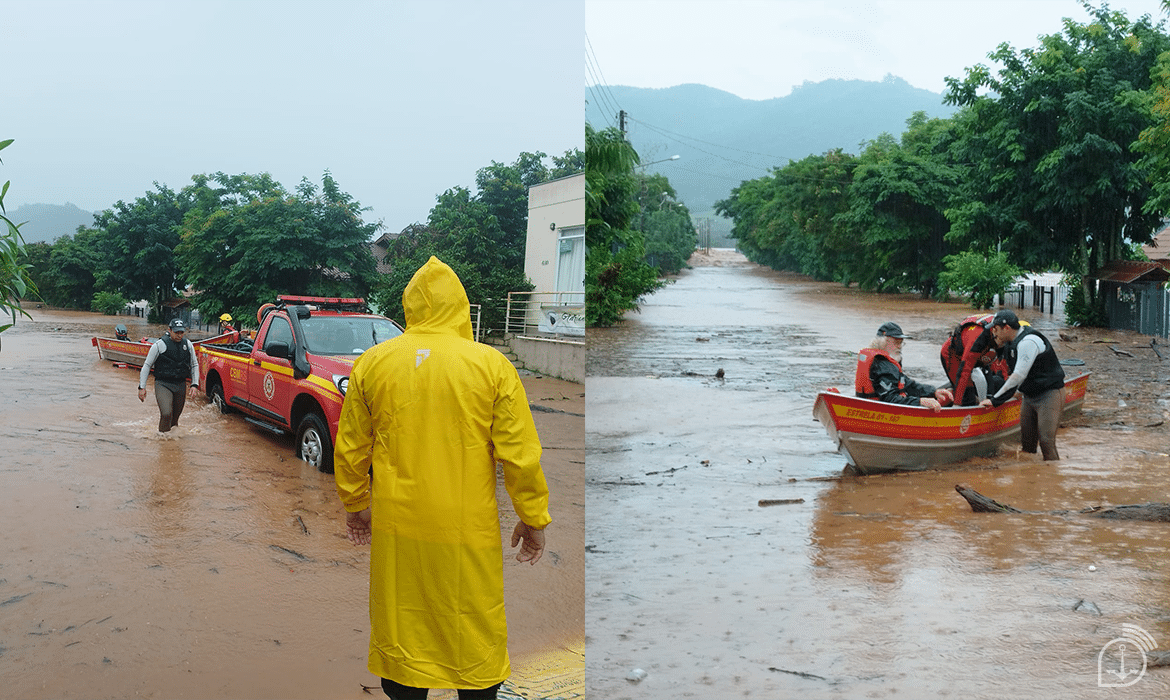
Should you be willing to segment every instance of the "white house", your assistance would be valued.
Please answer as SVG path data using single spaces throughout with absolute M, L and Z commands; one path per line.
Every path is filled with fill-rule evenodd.
M 535 185 L 529 189 L 529 206 L 525 261 L 525 274 L 536 288 L 527 298 L 522 330 L 512 338 L 511 347 L 526 367 L 578 382 L 584 382 L 584 326 L 585 230 L 585 177 L 582 173 Z
M 529 190 L 529 207 L 526 246 L 525 273 L 539 292 L 574 292 L 583 295 L 585 272 L 585 175 L 581 173 L 532 186 Z

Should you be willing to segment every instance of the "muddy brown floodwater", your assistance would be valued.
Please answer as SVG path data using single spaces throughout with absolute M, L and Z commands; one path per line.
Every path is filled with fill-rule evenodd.
M 37 309 L 3 334 L 0 355 L 0 647 L 0 698 L 368 698 L 361 686 L 379 686 L 367 669 L 369 549 L 352 547 L 344 538 L 344 515 L 331 478 L 294 459 L 292 441 L 251 426 L 236 415 L 221 416 L 203 400 L 189 401 L 178 428 L 164 437 L 157 432 L 157 410 L 152 393 L 143 404 L 136 399 L 137 372 L 99 360 L 90 336 L 109 336 L 116 321 L 127 323 L 134 338 L 161 331 L 131 319 Z M 518 564 L 505 541 L 505 584 L 514 671 L 524 676 L 527 659 L 541 659 L 555 650 L 575 650 L 579 676 L 583 641 L 584 391 L 582 385 L 531 375 L 523 377 L 545 450 L 543 464 L 551 492 L 547 551 L 538 565 Z M 502 530 L 510 534 L 516 520 L 500 484 Z M 451 692 L 432 692 L 434 698 L 455 697 Z
M 1139 626 L 1164 650 L 1170 646 L 1170 560 L 1165 553 L 1170 524 L 1105 522 L 1076 516 L 973 513 L 952 487 L 963 482 L 1002 502 L 1029 510 L 1078 509 L 1089 505 L 1170 501 L 1167 419 L 1170 367 L 1149 348 L 1150 337 L 1122 332 L 1064 328 L 1061 319 L 1023 309 L 1019 314 L 1055 341 L 1061 359 L 1082 359 L 1092 372 L 1084 413 L 1058 433 L 1062 461 L 1045 463 L 1012 447 L 947 470 L 867 477 L 842 477 L 844 461 L 811 413 L 816 392 L 828 386 L 851 387 L 857 349 L 869 342 L 882 321 L 895 320 L 916 337 L 904 346 L 908 374 L 935 384 L 944 380 L 937 352 L 949 328 L 971 312 L 967 307 L 902 296 L 876 296 L 770 271 L 726 252 L 695 264 L 614 329 L 590 330 L 587 372 L 587 683 L 591 697 L 604 698 L 1054 698 L 1170 697 L 1170 669 L 1152 668 L 1130 687 L 1099 687 L 1098 654 L 1129 625 Z M 804 499 L 798 503 L 760 508 L 759 499 Z M 1138 646 L 1130 641 L 1128 667 L 1141 666 Z M 635 668 L 647 673 L 640 682 L 626 679 Z

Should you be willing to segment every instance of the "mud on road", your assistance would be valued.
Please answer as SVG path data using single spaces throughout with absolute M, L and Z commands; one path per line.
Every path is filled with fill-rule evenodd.
M 361 688 L 379 683 L 367 670 L 369 548 L 355 548 L 344 539 L 344 516 L 331 475 L 321 474 L 294 457 L 292 441 L 252 426 L 236 415 L 222 416 L 202 398 L 188 402 L 177 429 L 164 436 L 157 432 L 157 408 L 151 394 L 144 404 L 136 400 L 137 371 L 99 360 L 90 336 L 111 335 L 114 322 L 126 322 L 133 337 L 157 335 L 160 329 L 128 318 L 37 309 L 4 334 L 0 357 L 0 488 L 4 498 L 0 513 L 0 696 L 18 698 L 368 698 Z M 545 558 L 534 567 L 515 563 L 505 540 L 505 583 L 513 667 L 522 671 L 527 658 L 583 645 L 583 386 L 530 374 L 523 379 L 541 435 L 552 517 Z M 500 484 L 502 532 L 509 536 L 516 519 Z

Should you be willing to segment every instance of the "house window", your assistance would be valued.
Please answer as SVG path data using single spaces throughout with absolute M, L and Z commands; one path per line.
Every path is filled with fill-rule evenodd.
M 585 262 L 585 230 L 583 226 L 567 227 L 559 230 L 556 278 L 556 291 L 584 292 Z

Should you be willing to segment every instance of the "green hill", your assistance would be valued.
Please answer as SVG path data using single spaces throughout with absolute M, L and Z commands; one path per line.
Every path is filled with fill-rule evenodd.
M 649 166 L 646 170 L 666 175 L 695 217 L 711 216 L 714 246 L 730 229 L 730 222 L 712 213 L 713 203 L 726 198 L 739 183 L 767 175 L 775 167 L 836 148 L 857 154 L 860 144 L 887 132 L 899 138 L 907 120 L 915 111 L 924 111 L 931 117 L 949 117 L 955 109 L 942 103 L 942 95 L 916 88 L 899 78 L 888 76 L 884 81 L 834 80 L 802 84 L 786 97 L 763 100 L 747 100 L 705 85 L 690 84 L 661 89 L 611 86 L 600 92 L 597 87 L 586 88 L 586 119 L 597 129 L 617 124 L 617 116 L 608 112 L 619 107 L 628 113 L 627 134 L 645 164 L 679 155 L 681 159 Z
M 20 228 L 21 234 L 26 243 L 41 242 L 51 242 L 64 235 L 73 235 L 80 226 L 92 227 L 94 223 L 94 214 L 69 203 L 63 205 L 43 204 L 26 204 L 9 211 L 7 217 L 18 224 L 25 222 Z

